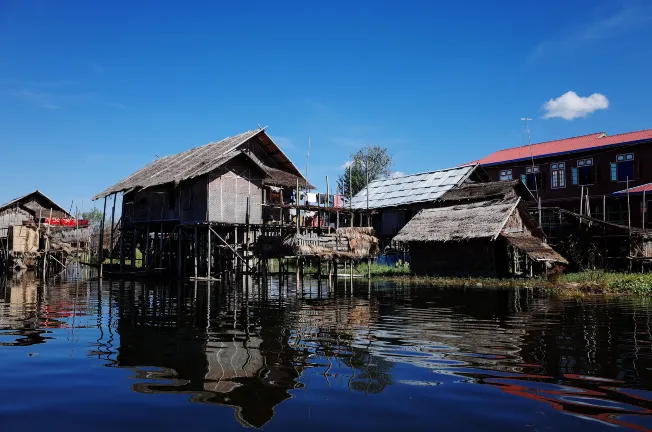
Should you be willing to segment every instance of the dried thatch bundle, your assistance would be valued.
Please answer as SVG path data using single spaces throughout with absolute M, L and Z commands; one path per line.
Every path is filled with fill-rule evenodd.
M 292 234 L 284 236 L 260 236 L 254 249 L 255 253 L 265 257 L 298 256 L 315 256 L 327 259 L 337 258 L 358 259 L 368 258 L 378 254 L 380 250 L 378 240 L 375 236 L 372 228 L 340 228 L 333 234 L 325 234 L 318 236 L 311 236 Z

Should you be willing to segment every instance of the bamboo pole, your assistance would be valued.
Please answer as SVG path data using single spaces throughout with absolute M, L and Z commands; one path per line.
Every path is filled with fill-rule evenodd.
M 630 199 L 629 182 L 629 178 L 628 176 L 626 181 L 627 197 L 628 217 L 628 227 L 631 231 L 631 216 Z
M 299 198 L 299 180 L 297 176 L 296 183 L 296 198 L 295 202 L 296 222 L 296 234 L 299 235 L 300 233 L 300 229 Z
M 100 231 L 99 242 L 99 262 L 98 260 L 99 268 L 99 276 L 101 280 L 103 273 L 103 248 L 104 232 L 105 226 L 106 210 L 107 196 L 104 197 L 104 202 L 102 218 Z
M 645 219 L 647 211 L 646 198 L 646 192 L 647 191 L 643 190 L 642 201 L 642 229 L 645 230 Z
M 210 281 L 211 277 L 211 269 L 212 253 L 211 246 L 212 248 L 211 241 L 211 237 L 210 226 L 208 226 L 207 233 L 208 252 L 207 271 L 207 276 Z
M 198 277 L 198 230 L 197 226 L 195 226 L 194 231 L 194 243 L 193 247 L 194 265 L 194 273 L 195 281 Z
M 52 221 L 52 209 L 50 208 L 49 216 L 49 220 L 45 242 L 45 248 L 43 262 L 43 272 L 42 276 L 44 280 L 46 278 L 47 262 L 48 253 L 49 249 L 50 229 L 50 228 Z M 100 279 L 101 277 L 101 265 L 100 267 Z M 106 202 L 106 197 L 105 200 Z
M 114 226 L 115 222 L 114 220 L 115 214 L 115 207 L 117 195 L 117 192 L 113 194 L 112 212 L 111 219 L 110 244 L 109 255 L 112 264 L 113 254 L 114 230 Z
M 158 252 L 159 256 L 159 268 L 163 268 L 163 235 L 164 225 L 165 224 L 161 223 L 158 238 L 159 236 L 159 248 Z M 168 241 L 168 246 L 169 244 L 169 239 Z
M 329 209 L 330 199 L 330 194 L 328 180 L 328 176 L 326 176 L 326 197 L 325 208 Z M 328 215 L 327 228 L 327 233 L 330 234 L 330 215 L 327 210 L 325 213 L 325 216 Z
M 603 195 L 603 221 L 606 221 L 606 195 Z
M 350 220 L 350 227 L 353 227 L 353 217 L 352 196 L 352 178 L 351 180 L 352 172 L 352 164 L 350 164 L 349 167 L 349 200 Z

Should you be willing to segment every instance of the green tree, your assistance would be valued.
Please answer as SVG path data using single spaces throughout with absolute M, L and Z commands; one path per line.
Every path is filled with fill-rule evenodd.
M 351 160 L 343 173 L 339 176 L 337 184 L 339 189 L 344 196 L 354 196 L 367 186 L 367 180 L 371 182 L 379 178 L 390 176 L 393 163 L 391 156 L 388 154 L 387 149 L 376 145 L 372 146 L 368 145 L 359 150 L 358 152 L 351 154 Z M 350 183 L 351 189 L 348 188 Z
M 97 208 L 98 207 L 94 207 L 90 210 L 82 213 L 81 218 L 89 221 L 89 225 L 90 225 L 92 229 L 97 230 L 100 228 L 103 216 L 102 211 Z M 110 221 L 108 225 L 110 228 Z

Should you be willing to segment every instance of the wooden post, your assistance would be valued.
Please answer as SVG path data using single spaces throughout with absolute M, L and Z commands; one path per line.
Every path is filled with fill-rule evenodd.
M 109 255 L 111 262 L 112 265 L 113 256 L 114 232 L 114 228 L 115 220 L 114 222 L 115 214 L 115 207 L 117 196 L 117 192 L 113 194 L 112 212 L 111 219 L 110 244 Z
M 642 199 L 642 229 L 645 230 L 645 219 L 647 211 L 646 198 L 646 192 L 647 191 L 643 190 Z
M 539 195 L 538 200 L 538 212 L 539 228 L 543 229 L 542 228 L 542 210 L 541 199 Z
M 238 268 L 237 252 L 238 236 L 238 228 L 236 225 L 234 228 L 234 242 L 233 247 L 234 253 L 233 260 L 233 268 L 234 272 L 237 272 Z
M 49 220 L 46 237 L 45 242 L 45 249 L 43 259 L 43 272 L 42 276 L 44 280 L 46 278 L 47 264 L 48 253 L 49 249 L 50 229 L 50 228 L 52 220 L 52 209 L 50 209 L 49 216 Z M 101 265 L 100 267 L 100 279 L 101 277 Z M 7 239 L 7 245 L 8 243 L 8 237 Z M 105 201 L 106 203 L 106 199 L 105 197 Z
M 98 256 L 99 258 L 98 263 L 99 267 L 99 275 L 100 279 L 102 278 L 103 268 L 103 250 L 104 230 L 106 214 L 106 210 L 107 196 L 104 197 L 104 202 L 102 218 L 100 230 L 99 243 L 99 252 Z
M 159 237 L 159 268 L 163 268 L 163 239 L 164 225 L 162 222 L 160 226 Z M 169 244 L 169 239 L 168 241 L 168 246 Z
M 120 242 L 120 273 L 124 272 L 125 261 L 124 244 L 125 229 L 125 225 L 124 214 L 121 218 Z
M 583 208 L 584 190 L 584 186 L 581 186 L 581 192 L 580 203 L 580 207 L 579 214 L 582 215 L 583 213 Z M 580 220 L 581 222 L 581 219 Z
M 145 241 L 146 242 L 145 247 L 144 261 L 146 269 L 150 264 L 150 225 L 148 222 L 147 225 Z
M 132 261 L 131 263 L 132 271 L 136 270 L 137 247 L 137 230 L 134 226 L 133 230 L 132 245 Z
M 371 277 L 371 267 L 370 269 L 371 258 L 367 258 L 367 279 L 370 279 Z
M 296 198 L 295 202 L 296 222 L 296 234 L 299 235 L 300 233 L 300 220 L 299 199 L 299 180 L 297 176 L 296 183 Z
M 627 177 L 626 186 L 627 194 L 627 198 L 628 218 L 628 227 L 631 231 L 631 213 L 630 202 L 629 181 L 629 177 Z M 630 236 L 631 234 L 631 232 L 630 231 Z
M 194 273 L 195 281 L 198 277 L 198 230 L 197 226 L 195 226 L 194 231 L 194 243 L 193 247 L 194 265 Z
M 326 197 L 325 208 L 328 209 L 330 206 L 330 194 L 328 180 L 328 176 L 326 176 Z M 330 234 L 330 214 L 327 210 L 325 213 L 325 218 L 327 214 L 328 215 L 327 228 L 327 233 Z
M 603 195 L 603 221 L 606 221 L 606 195 Z
M 208 240 L 207 238 L 208 248 L 208 253 L 207 272 L 207 276 L 210 280 L 211 276 L 211 273 L 212 255 L 211 235 L 210 224 L 207 229 L 207 234 Z
M 351 178 L 352 172 L 352 165 L 353 164 L 349 165 L 349 201 L 350 221 L 350 227 L 353 227 L 353 219 L 354 217 L 352 203 L 352 182 Z

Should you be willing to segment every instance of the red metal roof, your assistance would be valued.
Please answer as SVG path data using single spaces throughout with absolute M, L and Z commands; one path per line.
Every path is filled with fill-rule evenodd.
M 652 193 L 652 183 L 648 183 L 643 185 L 635 186 L 630 188 L 615 192 L 611 195 L 625 195 L 629 192 L 631 194 L 641 193 L 645 192 L 648 193 Z M 652 194 L 651 197 L 652 199 Z
M 639 141 L 652 140 L 652 129 L 620 134 L 610 136 L 602 132 L 576 137 L 527 145 L 497 151 L 477 161 L 480 165 L 489 165 L 512 161 L 526 160 L 526 159 L 574 152 L 614 145 L 626 144 Z

